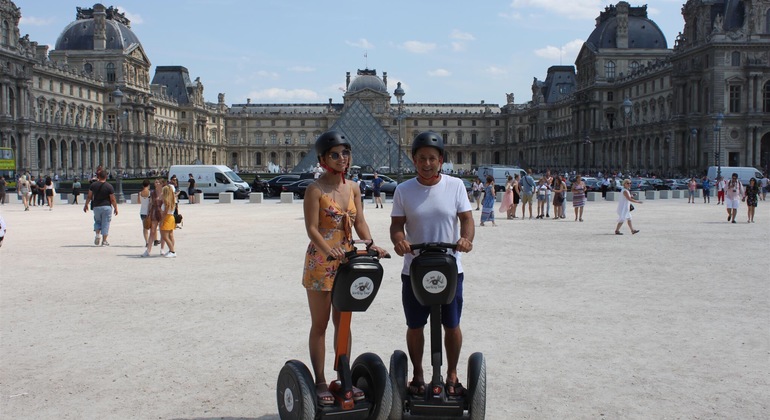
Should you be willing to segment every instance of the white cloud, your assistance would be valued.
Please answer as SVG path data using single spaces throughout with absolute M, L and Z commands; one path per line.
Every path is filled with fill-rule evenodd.
M 472 34 L 464 32 L 458 31 L 460 30 L 454 29 L 450 35 L 450 39 L 454 39 L 466 41 L 470 41 L 475 40 L 475 38 Z
M 444 69 L 434 69 L 436 70 L 431 70 L 427 72 L 428 75 L 432 77 L 447 77 L 451 76 L 451 74 L 448 70 Z
M 144 23 L 144 21 L 141 15 L 132 13 L 126 10 L 126 8 L 122 6 L 116 6 L 116 7 L 121 13 L 125 14 L 126 18 L 131 22 L 131 25 L 139 25 L 143 23 Z
M 305 101 L 316 101 L 320 100 L 320 96 L 314 91 L 307 89 L 294 89 L 272 88 L 251 92 L 246 96 L 253 101 L 282 102 Z
M 355 47 L 365 49 L 371 49 L 375 48 L 375 46 L 365 38 L 361 38 L 357 41 L 345 41 L 346 44 Z
M 508 70 L 492 65 L 485 69 L 484 72 L 493 76 L 499 76 L 508 74 Z
M 600 0 L 571 0 L 567 1 L 561 0 L 513 0 L 510 6 L 514 9 L 522 9 L 529 8 L 540 9 L 562 15 L 572 19 L 587 19 L 595 18 L 602 7 L 604 3 Z
M 292 72 L 305 73 L 315 72 L 317 70 L 313 67 L 305 66 L 293 66 L 287 69 Z
M 518 12 L 512 11 L 514 12 L 501 12 L 497 15 L 505 19 L 512 20 L 521 20 L 522 16 L 519 12 Z
M 412 53 L 420 54 L 427 53 L 432 51 L 436 49 L 436 43 L 428 43 L 417 41 L 405 41 L 400 47 Z
M 534 51 L 536 56 L 552 60 L 570 61 L 574 60 L 582 47 L 584 40 L 576 39 L 569 42 L 562 47 L 548 46 Z
M 47 26 L 55 23 L 55 18 L 42 18 L 31 16 L 22 16 L 20 20 L 20 25 L 41 26 Z
M 261 78 L 276 79 L 277 79 L 281 76 L 277 73 L 264 70 L 260 70 L 254 73 L 257 77 Z

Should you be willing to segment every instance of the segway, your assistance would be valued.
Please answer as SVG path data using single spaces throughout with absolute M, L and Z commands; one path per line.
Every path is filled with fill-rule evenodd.
M 446 251 L 456 249 L 456 244 L 444 243 L 423 243 L 410 245 L 413 251 L 422 251 L 413 260 L 410 267 L 410 278 L 415 297 L 422 305 L 430 306 L 430 330 L 432 377 L 430 384 L 426 384 L 425 394 L 415 395 L 407 391 L 408 369 L 407 354 L 397 349 L 390 358 L 390 372 L 394 398 L 390 419 L 402 419 L 406 413 L 419 416 L 466 417 L 475 420 L 485 419 L 486 389 L 486 369 L 485 360 L 482 353 L 476 352 L 469 357 L 467 380 L 468 386 L 462 395 L 455 396 L 447 394 L 441 373 L 442 363 L 442 338 L 441 305 L 451 303 L 455 296 L 457 285 L 457 266 L 455 257 Z
M 358 243 L 366 243 L 366 249 L 360 251 L 355 248 L 346 254 L 338 269 L 331 294 L 332 304 L 340 313 L 340 319 L 335 346 L 335 359 L 334 368 L 338 375 L 339 379 L 330 383 L 329 389 L 335 400 L 333 405 L 321 405 L 317 398 L 315 382 L 310 371 L 305 364 L 297 360 L 288 360 L 279 373 L 277 384 L 277 402 L 280 419 L 303 420 L 321 419 L 325 417 L 339 419 L 373 419 L 384 420 L 388 418 L 393 400 L 389 374 L 380 357 L 372 353 L 363 353 L 350 365 L 349 357 L 351 313 L 366 311 L 376 296 L 383 276 L 383 269 L 379 262 L 378 252 L 370 249 L 372 242 L 368 241 L 354 241 L 354 245 Z M 357 400 L 353 398 L 353 386 L 360 388 L 365 393 L 365 398 Z

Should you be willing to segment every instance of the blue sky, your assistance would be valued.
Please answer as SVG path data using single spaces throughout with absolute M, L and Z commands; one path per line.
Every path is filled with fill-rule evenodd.
M 115 6 L 127 15 L 153 66 L 181 65 L 188 69 L 192 78 L 200 77 L 205 89 L 205 100 L 215 102 L 219 91 L 226 94 L 226 104 L 243 103 L 249 98 L 256 103 L 296 103 L 341 102 L 347 72 L 367 68 L 388 72 L 388 89 L 392 92 L 400 80 L 406 92 L 405 101 L 427 103 L 505 103 L 505 93 L 514 92 L 516 104 L 530 100 L 533 77 L 544 81 L 549 65 L 573 65 L 582 43 L 592 33 L 598 13 L 618 1 L 580 0 L 385 1 L 199 0 L 121 0 L 117 3 L 104 2 L 105 6 Z M 20 32 L 41 44 L 53 46 L 64 27 L 74 20 L 77 6 L 92 7 L 94 3 L 81 3 L 64 0 L 14 0 L 21 10 Z M 681 10 L 684 0 L 647 0 L 649 16 L 662 30 L 671 49 L 677 32 L 684 30 Z M 632 7 L 645 4 L 631 1 Z

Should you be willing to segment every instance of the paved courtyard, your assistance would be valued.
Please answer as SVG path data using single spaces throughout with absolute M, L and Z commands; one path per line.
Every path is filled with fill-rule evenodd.
M 582 223 L 574 222 L 569 202 L 566 220 L 506 220 L 498 216 L 498 227 L 477 227 L 474 251 L 464 258 L 466 276 L 460 380 L 465 381 L 468 355 L 477 350 L 485 354 L 488 378 L 487 419 L 767 419 L 770 409 L 770 204 L 760 201 L 755 224 L 747 224 L 745 206 L 739 210 L 738 224 L 727 223 L 723 205 L 687 204 L 686 199 L 646 201 L 633 213 L 637 235 L 614 236 L 616 202 L 588 202 Z M 176 231 L 178 258 L 140 258 L 143 243 L 137 205 L 122 205 L 112 227 L 109 247 L 93 246 L 92 213 L 84 214 L 81 206 L 58 204 L 52 212 L 36 207 L 25 213 L 20 203 L 0 206 L 9 229 L 0 254 L 0 417 L 10 419 L 277 419 L 275 383 L 282 364 L 292 357 L 308 362 L 306 343 L 309 324 L 305 293 L 300 284 L 306 239 L 300 202 L 281 204 L 272 199 L 260 204 L 220 204 L 208 199 L 202 205 L 181 204 L 185 227 Z M 371 350 L 387 361 L 395 349 L 405 349 L 405 326 L 400 304 L 399 257 L 383 261 L 386 279 L 370 311 L 353 316 L 353 356 Z M 388 237 L 390 203 L 380 210 L 367 203 L 365 213 L 377 242 L 392 250 Z

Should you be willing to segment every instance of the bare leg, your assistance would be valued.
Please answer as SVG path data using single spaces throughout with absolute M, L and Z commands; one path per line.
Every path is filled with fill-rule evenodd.
M 423 353 L 425 341 L 424 336 L 424 328 L 410 329 L 407 330 L 406 338 L 409 357 L 413 366 L 413 380 L 417 382 L 424 382 L 424 373 L 422 365 L 423 357 Z
M 327 384 L 324 371 L 325 363 L 325 336 L 331 312 L 331 293 L 307 290 L 307 295 L 311 319 L 311 326 L 309 334 L 308 343 L 311 362 L 318 391 L 324 391 L 327 389 L 319 389 L 327 387 Z
M 457 373 L 457 367 L 462 346 L 462 334 L 461 329 L 459 326 L 455 328 L 444 328 L 445 332 L 445 343 L 447 362 L 447 371 L 446 382 L 458 382 Z

